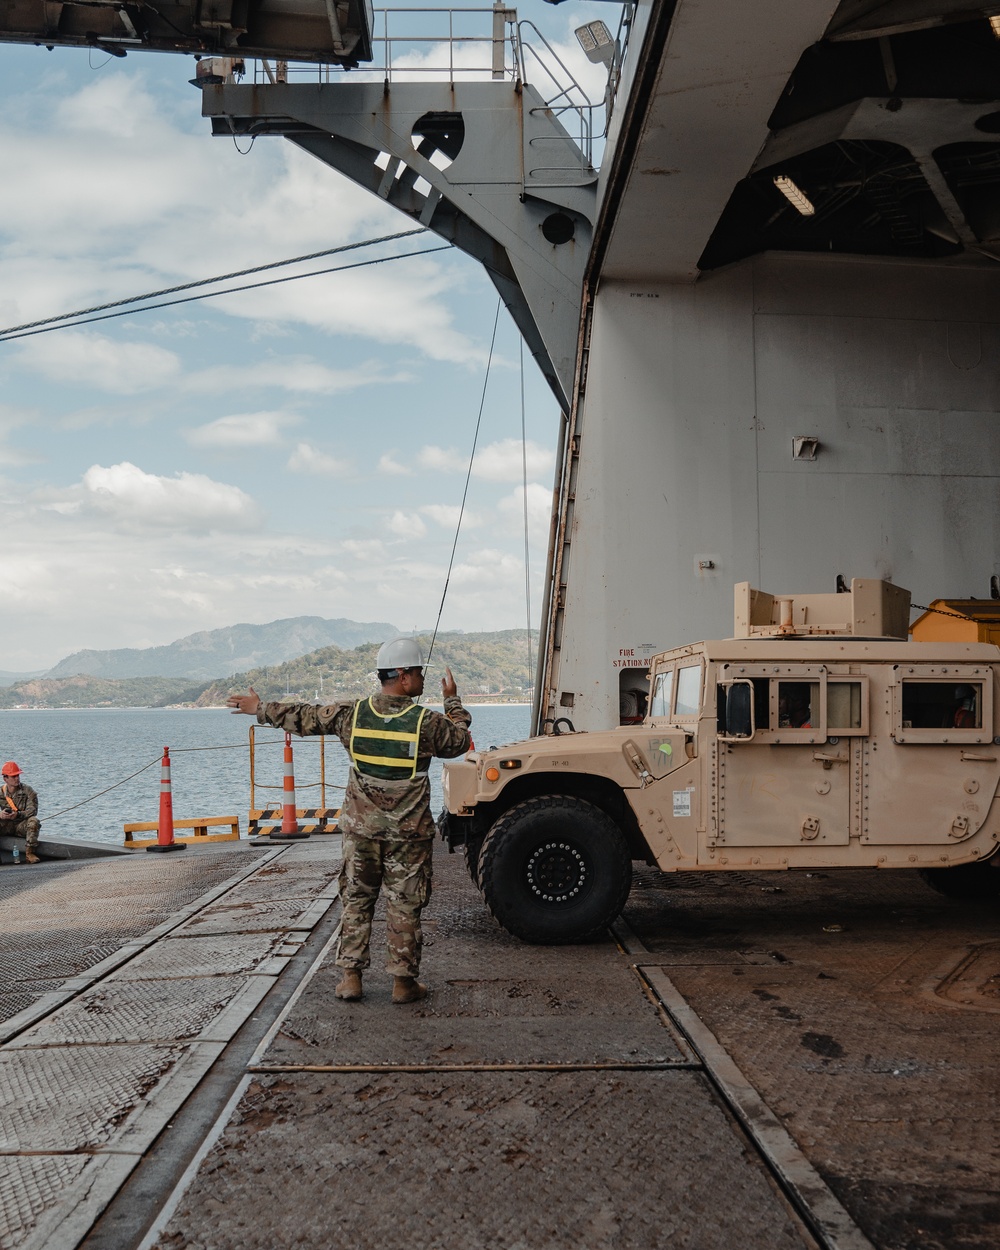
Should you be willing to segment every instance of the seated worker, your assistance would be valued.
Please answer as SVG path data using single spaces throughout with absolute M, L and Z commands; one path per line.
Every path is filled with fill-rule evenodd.
M 461 704 L 450 668 L 441 682 L 445 714 L 422 708 L 416 701 L 423 694 L 425 665 L 419 645 L 414 639 L 398 638 L 381 646 L 376 661 L 382 692 L 365 699 L 319 706 L 309 703 L 262 702 L 252 688 L 247 695 L 232 695 L 226 702 L 233 712 L 256 715 L 258 722 L 300 735 L 336 734 L 348 752 L 352 763 L 339 823 L 344 845 L 339 881 L 342 915 L 336 942 L 335 963 L 344 973 L 334 991 L 337 998 L 353 1002 L 362 998 L 362 974 L 369 965 L 370 934 L 376 902 L 382 887 L 386 896 L 387 971 L 394 977 L 392 1003 L 410 1003 L 424 998 L 427 990 L 418 980 L 422 941 L 420 916 L 431 895 L 431 863 L 435 827 L 430 809 L 429 758 L 454 758 L 470 750 L 470 715 Z
M 0 770 L 3 780 L 0 797 L 0 832 L 9 836 L 24 837 L 26 842 L 26 861 L 30 864 L 38 863 L 37 847 L 40 825 L 37 818 L 38 804 L 37 794 L 32 788 L 21 783 L 21 770 L 15 761 L 6 761 Z

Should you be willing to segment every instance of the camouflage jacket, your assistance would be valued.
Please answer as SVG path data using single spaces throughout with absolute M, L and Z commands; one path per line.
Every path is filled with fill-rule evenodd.
M 16 820 L 20 821 L 37 815 L 38 809 L 38 801 L 36 792 L 30 787 L 22 783 L 17 789 L 9 789 L 5 783 L 0 790 L 0 813 L 14 815 L 7 800 L 8 795 L 17 807 L 17 813 Z
M 445 699 L 443 714 L 428 709 L 423 719 L 418 746 L 417 777 L 404 780 L 381 780 L 361 775 L 355 767 L 351 768 L 339 822 L 342 831 L 376 839 L 428 839 L 434 837 L 434 823 L 430 808 L 430 785 L 426 770 L 431 757 L 454 758 L 467 752 L 472 745 L 468 729 L 472 717 L 457 696 Z M 355 701 L 322 706 L 271 702 L 262 705 L 257 714 L 257 721 L 301 736 L 336 735 L 349 752 Z M 377 712 L 400 712 L 413 702 L 408 697 L 377 694 L 371 700 Z

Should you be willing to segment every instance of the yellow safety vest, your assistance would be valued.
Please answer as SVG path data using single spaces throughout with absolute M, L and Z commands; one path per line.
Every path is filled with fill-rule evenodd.
M 411 779 L 416 775 L 420 730 L 426 709 L 415 704 L 394 713 L 380 713 L 373 707 L 372 699 L 359 701 L 355 706 L 349 750 L 355 768 L 364 775 L 382 780 Z

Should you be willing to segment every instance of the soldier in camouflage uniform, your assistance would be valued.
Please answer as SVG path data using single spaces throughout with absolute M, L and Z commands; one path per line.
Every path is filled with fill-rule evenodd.
M 361 974 L 369 965 L 370 931 L 379 889 L 385 888 L 388 954 L 387 971 L 394 976 L 393 1003 L 406 1003 L 425 998 L 426 988 L 417 980 L 421 953 L 421 911 L 430 899 L 434 822 L 430 811 L 429 758 L 453 758 L 470 750 L 470 716 L 461 703 L 450 669 L 442 680 L 444 715 L 421 707 L 415 701 L 423 693 L 424 667 L 419 647 L 412 639 L 397 639 L 381 647 L 377 661 L 382 692 L 368 699 L 322 706 L 275 702 L 262 704 L 255 692 L 230 697 L 228 704 L 237 712 L 256 714 L 258 721 L 300 735 L 336 734 L 351 756 L 352 766 L 339 822 L 343 840 L 343 861 L 339 879 L 342 913 L 334 962 L 345 972 L 335 992 L 343 1000 L 362 998 Z
M 21 782 L 21 770 L 14 761 L 7 761 L 0 770 L 4 782 L 0 790 L 0 832 L 17 837 L 24 837 L 26 842 L 26 861 L 30 864 L 38 863 L 37 846 L 41 823 L 37 820 L 38 803 L 37 794 L 33 789 Z

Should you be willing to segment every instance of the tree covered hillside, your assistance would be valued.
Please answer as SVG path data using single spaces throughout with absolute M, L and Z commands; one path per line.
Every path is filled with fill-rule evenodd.
M 326 647 L 284 664 L 253 669 L 209 686 L 196 701 L 199 706 L 223 704 L 228 694 L 253 686 L 264 701 L 284 699 L 329 701 L 369 694 L 376 690 L 375 665 L 379 644 L 366 644 L 349 651 Z M 537 630 L 531 633 L 531 668 L 528 662 L 528 643 L 525 629 L 490 632 L 438 634 L 426 687 L 429 697 L 438 693 L 445 665 L 451 667 L 463 699 L 489 696 L 520 700 L 530 698 L 538 640 Z M 417 636 L 426 655 L 430 641 L 430 634 Z

